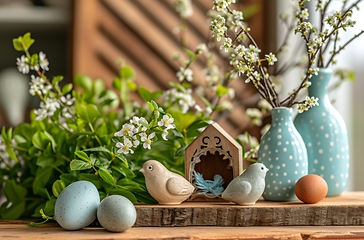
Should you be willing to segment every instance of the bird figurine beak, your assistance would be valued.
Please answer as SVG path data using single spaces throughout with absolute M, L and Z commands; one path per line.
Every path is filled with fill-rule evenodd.
M 139 170 L 140 172 L 144 173 L 144 169 L 143 168 Z

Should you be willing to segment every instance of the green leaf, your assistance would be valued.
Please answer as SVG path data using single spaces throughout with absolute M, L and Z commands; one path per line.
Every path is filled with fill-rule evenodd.
M 79 176 L 79 180 L 84 180 L 92 182 L 96 187 L 96 188 L 100 189 L 102 186 L 101 180 L 99 176 L 95 174 L 87 173 L 80 173 Z
M 110 194 L 116 195 L 120 195 L 123 196 L 127 198 L 134 204 L 136 204 L 138 202 L 137 199 L 133 193 L 127 190 L 122 189 L 118 188 L 113 189 L 110 193 Z
M 121 83 L 121 79 L 117 77 L 115 78 L 114 79 L 114 80 L 112 84 L 112 85 L 116 90 L 120 91 L 121 89 L 122 84 Z
M 189 58 L 193 61 L 195 61 L 197 58 L 195 53 L 189 49 L 185 48 L 185 51 Z
M 18 37 L 18 38 L 13 39 L 13 46 L 16 51 L 24 51 L 24 49 L 22 43 L 22 37 Z
M 56 84 L 62 81 L 64 77 L 60 75 L 58 76 L 54 76 L 52 80 L 52 85 L 58 85 Z
M 23 35 L 22 43 L 23 41 L 23 46 L 24 46 L 26 50 L 28 50 L 34 42 L 35 40 L 31 38 L 31 33 L 29 32 Z
M 20 36 L 17 38 L 13 39 L 13 45 L 15 49 L 15 50 L 20 51 L 25 51 L 29 49 L 34 42 L 34 39 L 31 38 L 31 34 L 29 32 L 23 35 L 24 36 Z
M 153 100 L 155 101 L 159 99 L 163 94 L 163 92 L 162 91 L 158 91 L 152 92 L 148 91 L 146 88 L 140 87 L 138 89 L 139 96 L 140 95 L 145 102 L 149 102 Z
M 220 84 L 219 85 L 218 83 L 216 92 L 219 97 L 221 97 L 228 93 L 228 88 L 225 87 Z
M 44 209 L 44 214 L 46 215 L 50 215 L 54 216 L 54 211 L 56 200 L 56 198 L 51 198 L 51 199 L 47 201 Z
M 63 190 L 66 186 L 64 182 L 62 180 L 58 180 L 54 182 L 52 186 L 52 191 L 54 196 L 58 198 L 59 195 Z
M 24 201 L 20 201 L 14 202 L 7 201 L 2 204 L 0 210 L 1 218 L 5 220 L 14 220 L 20 218 L 24 212 L 25 208 L 25 199 Z
M 210 124 L 207 121 L 203 120 L 197 120 L 187 127 L 186 132 L 187 132 L 186 134 L 187 138 L 193 138 L 199 136 L 201 134 L 201 130 L 202 130 L 208 126 Z
M 34 135 L 32 139 L 32 142 L 35 147 L 41 150 L 45 150 L 49 142 L 47 137 L 43 132 L 39 131 L 37 131 Z
M 157 202 L 147 191 L 138 189 L 134 189 L 136 190 L 132 190 L 133 194 L 137 197 L 137 199 L 143 203 L 148 204 L 156 204 Z
M 149 109 L 151 109 L 149 110 L 153 112 L 154 111 L 154 107 L 152 103 L 150 102 L 147 103 Z
M 150 102 L 152 99 L 153 101 L 152 96 L 151 92 L 146 89 L 147 88 L 139 87 L 138 90 L 139 95 L 140 95 L 145 102 Z
M 79 170 L 91 169 L 92 167 L 93 166 L 89 163 L 87 163 L 81 160 L 79 160 L 75 159 L 71 161 L 70 166 L 70 167 L 72 171 Z
M 12 159 L 17 162 L 19 162 L 18 158 L 17 157 L 17 156 L 14 151 L 10 146 L 6 146 L 6 151 L 11 159 Z
M 125 165 L 123 164 L 119 164 L 121 165 L 115 166 L 110 167 L 117 172 L 118 172 L 127 178 L 134 178 L 135 176 L 134 172 L 129 168 Z
M 154 110 L 157 109 L 158 109 L 158 104 L 153 100 L 152 99 L 151 103 L 153 106 Z
M 81 159 L 82 160 L 86 162 L 90 162 L 89 156 L 84 152 L 82 151 L 77 151 L 76 150 L 75 155 Z
M 74 174 L 70 173 L 65 173 L 61 174 L 59 178 L 60 178 L 60 180 L 64 182 L 66 186 L 70 184 L 76 180 L 76 178 Z
M 52 149 L 54 153 L 56 151 L 56 147 L 57 145 L 52 135 L 46 131 L 44 131 L 45 136 L 50 140 Z
M 3 190 L 6 199 L 12 202 L 20 201 L 24 199 L 27 193 L 27 192 L 26 188 L 22 186 L 17 184 L 14 180 L 7 180 L 5 183 Z
M 132 67 L 125 65 L 127 66 L 123 66 L 120 71 L 120 75 L 121 79 L 126 80 L 133 79 L 135 77 L 135 73 Z
M 5 144 L 10 145 L 11 143 L 11 135 L 12 131 L 11 129 L 13 128 L 9 128 L 8 132 L 7 133 L 5 127 L 3 127 L 2 129 L 1 136 L 2 134 L 2 138 Z M 9 136 L 10 134 L 10 138 Z
M 55 160 L 55 158 L 51 155 L 49 155 L 44 152 L 38 157 L 36 164 L 41 167 L 43 168 L 45 167 L 52 166 L 54 164 Z
M 81 119 L 88 123 L 92 123 L 99 115 L 99 112 L 96 106 L 92 104 L 80 104 L 76 106 L 76 110 L 79 115 Z
M 183 146 L 185 147 L 182 147 L 176 150 L 175 155 L 176 157 L 180 156 L 184 156 L 185 154 L 185 150 L 187 146 Z
M 110 150 L 104 147 L 100 146 L 101 147 L 99 147 L 90 148 L 82 151 L 86 152 L 91 151 L 99 152 L 103 152 L 110 153 Z
M 62 94 L 65 95 L 69 93 L 72 89 L 73 88 L 73 84 L 71 83 L 69 83 L 65 85 L 62 89 Z
M 33 184 L 33 190 L 34 194 L 38 194 L 43 197 L 46 198 L 50 198 L 50 196 L 46 187 L 50 178 L 52 177 L 53 173 L 53 167 L 46 167 L 44 168 L 38 168 L 35 174 L 35 178 Z
M 13 136 L 12 131 L 14 129 L 10 128 L 9 128 L 7 133 L 7 137 L 10 144 L 11 142 Z
M 92 90 L 93 82 L 91 78 L 85 75 L 79 74 L 80 75 L 76 75 L 74 80 L 76 85 L 81 88 L 88 93 L 90 93 Z
M 115 185 L 115 180 L 113 176 L 105 169 L 104 168 L 100 168 L 98 171 L 99 174 L 102 179 L 107 183 L 113 186 Z

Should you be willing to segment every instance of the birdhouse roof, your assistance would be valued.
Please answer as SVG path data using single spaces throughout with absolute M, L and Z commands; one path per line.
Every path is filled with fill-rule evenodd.
M 225 145 L 229 145 L 230 146 L 225 146 L 225 149 L 229 149 L 232 155 L 236 155 L 234 156 L 237 157 L 236 154 L 241 154 L 242 148 L 240 144 L 217 123 L 215 122 L 210 125 L 186 148 L 186 159 L 191 159 L 194 153 L 195 152 L 190 149 L 198 149 L 201 144 L 203 140 L 203 138 L 207 137 L 211 137 L 212 138 L 217 137 L 221 138 L 221 142 Z M 230 150 L 234 150 L 231 148 L 235 148 L 235 152 Z

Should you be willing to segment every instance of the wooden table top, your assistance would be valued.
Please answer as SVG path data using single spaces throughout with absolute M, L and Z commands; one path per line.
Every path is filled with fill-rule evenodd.
M 27 227 L 28 220 L 10 221 L 0 220 L 0 240 L 15 239 L 50 239 L 55 240 L 60 239 L 64 240 L 85 239 L 89 240 L 118 239 L 201 239 L 364 239 L 364 192 L 347 192 L 338 197 L 329 197 L 316 204 L 304 204 L 298 201 L 288 202 L 274 202 L 260 201 L 252 206 L 240 206 L 225 202 L 187 202 L 177 206 L 154 205 L 137 205 L 137 221 L 134 227 L 122 233 L 111 233 L 102 228 L 90 227 L 76 231 L 66 231 L 53 222 L 36 227 Z
M 27 221 L 0 221 L 0 240 L 7 240 L 15 239 L 26 240 L 34 239 L 39 240 L 76 240 L 74 239 L 101 240 L 107 239 L 120 240 L 153 239 L 192 239 L 196 240 L 203 239 L 290 239 L 294 240 L 311 239 L 364 239 L 364 227 L 358 226 L 300 226 L 250 227 L 206 227 L 202 226 L 190 227 L 134 227 L 122 233 L 112 233 L 100 228 L 87 228 L 76 231 L 68 231 L 64 230 L 55 223 L 48 223 L 38 227 L 30 227 L 26 225 Z

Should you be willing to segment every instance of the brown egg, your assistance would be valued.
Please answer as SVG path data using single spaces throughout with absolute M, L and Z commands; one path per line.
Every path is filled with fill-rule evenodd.
M 299 179 L 295 185 L 294 191 L 298 199 L 305 203 L 316 203 L 322 200 L 327 194 L 328 190 L 328 186 L 325 180 L 321 177 L 317 175 L 313 174 L 309 174 L 305 176 L 304 176 Z

